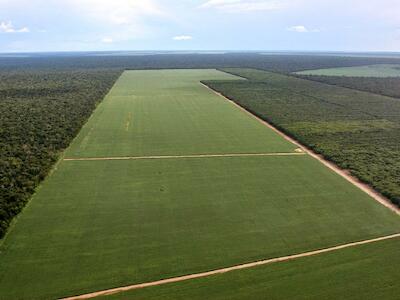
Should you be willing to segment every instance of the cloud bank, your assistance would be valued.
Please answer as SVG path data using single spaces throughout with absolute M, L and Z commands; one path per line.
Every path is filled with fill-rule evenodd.
M 26 33 L 30 32 L 29 27 L 15 28 L 11 21 L 3 21 L 1 22 L 0 23 L 0 33 Z
M 318 32 L 322 31 L 319 29 L 309 29 L 303 25 L 295 25 L 297 26 L 292 26 L 287 28 L 288 31 L 291 31 L 301 33 Z
M 188 35 L 180 35 L 178 36 L 174 36 L 172 39 L 176 41 L 185 41 L 192 40 L 193 38 L 192 36 Z
M 261 11 L 276 10 L 281 8 L 285 5 L 281 2 L 270 0 L 271 1 L 260 0 L 209 0 L 198 7 L 206 9 L 213 8 L 226 12 L 237 13 L 244 12 Z

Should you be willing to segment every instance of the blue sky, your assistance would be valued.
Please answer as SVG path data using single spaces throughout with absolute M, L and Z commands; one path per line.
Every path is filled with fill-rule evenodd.
M 0 0 L 0 52 L 43 51 L 137 50 L 272 50 L 367 51 L 400 51 L 400 0 L 394 0 L 179 0 Z

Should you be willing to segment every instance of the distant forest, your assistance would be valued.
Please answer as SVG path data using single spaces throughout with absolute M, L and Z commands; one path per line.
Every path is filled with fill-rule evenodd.
M 212 68 L 235 67 L 242 67 L 262 69 L 276 72 L 287 73 L 311 69 L 317 69 L 333 67 L 359 66 L 373 64 L 400 64 L 400 58 L 368 57 L 354 57 L 299 55 L 268 55 L 253 53 L 228 53 L 224 54 L 167 54 L 136 56 L 137 55 L 125 56 L 55 56 L 15 57 L 0 57 L 0 71 L 31 70 L 56 70 L 97 69 L 107 68 L 122 69 L 150 69 L 173 68 Z
M 377 78 L 375 77 L 356 77 L 334 76 L 319 76 L 307 75 L 305 76 L 298 76 L 301 78 L 330 84 L 345 87 L 374 93 L 388 96 L 393 97 L 400 98 L 400 77 Z

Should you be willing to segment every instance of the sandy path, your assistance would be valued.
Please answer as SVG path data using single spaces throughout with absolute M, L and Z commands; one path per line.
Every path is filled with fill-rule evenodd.
M 66 298 L 60 300 L 69 300 L 88 299 L 96 297 L 109 295 L 122 292 L 154 286 L 200 278 L 242 269 L 252 268 L 258 266 L 281 262 L 288 261 L 304 257 L 312 256 L 320 254 L 357 246 L 400 237 L 400 233 L 391 235 L 372 239 L 349 243 L 328 248 L 286 256 L 263 260 L 239 265 L 229 267 L 210 271 L 166 279 L 150 282 L 115 288 Z
M 189 158 L 206 158 L 229 157 L 241 157 L 264 156 L 297 156 L 306 155 L 306 152 L 298 152 L 268 153 L 245 153 L 239 154 L 211 154 L 189 155 L 175 155 L 153 156 L 143 156 L 121 157 L 99 157 L 77 158 L 64 158 L 63 161 L 92 161 L 115 160 L 133 160 L 156 159 L 166 159 Z
M 241 106 L 235 102 L 229 99 L 220 93 L 212 89 L 205 84 L 200 83 L 205 87 L 214 93 L 233 104 L 235 106 L 260 122 L 274 131 L 287 140 L 299 147 L 303 152 L 308 154 L 319 161 L 332 170 L 366 193 L 374 199 L 400 216 L 400 208 L 393 204 L 390 200 L 379 193 L 372 188 L 368 185 L 362 182 L 357 178 L 351 175 L 346 171 L 341 169 L 333 163 L 327 160 L 307 147 L 299 143 L 299 142 L 282 132 L 271 124 L 265 121 L 251 113 Z

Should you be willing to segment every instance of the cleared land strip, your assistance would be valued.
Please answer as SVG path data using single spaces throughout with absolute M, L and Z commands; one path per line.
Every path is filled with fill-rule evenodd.
M 263 260 L 239 265 L 229 267 L 210 271 L 171 278 L 150 282 L 115 288 L 66 298 L 62 298 L 61 300 L 74 300 L 95 298 L 96 297 L 110 295 L 122 292 L 154 286 L 200 278 L 220 274 L 237 270 L 245 269 L 273 263 L 288 261 L 304 257 L 312 256 L 325 253 L 362 245 L 400 237 L 400 233 L 367 240 L 366 240 L 344 244 L 328 248 L 321 249 L 297 254 L 286 256 Z
M 351 175 L 347 171 L 340 168 L 333 163 L 325 159 L 323 156 L 316 153 L 314 151 L 300 143 L 296 140 L 292 138 L 271 124 L 255 115 L 250 112 L 232 100 L 226 97 L 222 94 L 214 90 L 202 82 L 201 84 L 205 87 L 214 93 L 218 95 L 232 104 L 247 114 L 258 120 L 258 121 L 274 131 L 287 140 L 299 147 L 300 150 L 305 153 L 316 159 L 329 168 L 366 193 L 371 197 L 378 202 L 391 210 L 400 216 L 400 208 L 395 205 L 387 198 L 375 190 L 369 185 L 362 182 L 357 178 Z
M 191 158 L 206 158 L 229 157 L 240 157 L 275 156 L 293 156 L 306 155 L 306 153 L 302 151 L 296 152 L 269 153 L 265 153 L 231 154 L 211 154 L 189 155 L 173 155 L 151 156 L 143 156 L 121 157 L 100 157 L 78 158 L 64 158 L 64 161 L 94 161 L 117 160 L 133 160 L 156 159 L 168 159 Z

